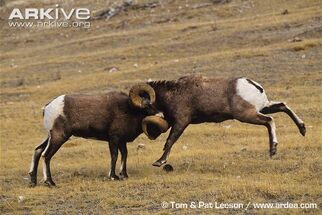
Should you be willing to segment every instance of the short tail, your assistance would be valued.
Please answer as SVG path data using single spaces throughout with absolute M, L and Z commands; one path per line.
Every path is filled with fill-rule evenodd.
M 45 105 L 42 107 L 42 109 L 43 117 L 44 117 L 46 105 L 47 106 L 53 101 L 51 101 L 49 102 Z

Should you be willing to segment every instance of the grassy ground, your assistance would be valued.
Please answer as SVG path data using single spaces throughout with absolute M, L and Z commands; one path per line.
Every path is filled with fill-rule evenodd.
M 229 214 L 233 213 L 244 214 L 284 214 L 321 213 L 322 202 L 321 163 L 321 97 L 322 45 L 321 2 L 317 0 L 272 0 L 268 1 L 252 0 L 233 0 L 229 3 L 206 5 L 212 1 L 172 0 L 162 1 L 162 5 L 152 9 L 126 11 L 109 20 L 92 20 L 90 29 L 34 29 L 16 29 L 7 27 L 7 17 L 13 7 L 53 7 L 57 1 L 8 1 L 0 8 L 1 38 L 0 54 L 1 96 L 1 131 L 1 169 L 0 208 L 1 214 L 47 214 L 128 213 L 146 214 L 155 213 L 166 214 L 174 212 L 180 214 L 212 213 Z M 106 181 L 109 163 L 108 146 L 103 142 L 74 138 L 65 144 L 52 160 L 52 174 L 58 186 L 52 190 L 40 184 L 37 188 L 28 188 L 27 174 L 34 147 L 46 136 L 42 123 L 41 107 L 57 95 L 75 92 L 97 93 L 113 90 L 127 91 L 133 83 L 150 79 L 173 79 L 190 73 L 200 73 L 210 76 L 247 76 L 261 83 L 265 88 L 270 99 L 284 101 L 306 122 L 307 136 L 303 138 L 292 121 L 284 114 L 275 114 L 279 141 L 278 154 L 271 160 L 268 155 L 268 136 L 265 128 L 229 121 L 219 124 L 204 124 L 190 126 L 174 147 L 169 161 L 174 167 L 174 172 L 167 173 L 151 165 L 161 154 L 167 134 L 163 135 L 155 141 L 150 141 L 142 135 L 128 146 L 129 150 L 128 168 L 130 177 L 127 181 Z M 247 204 L 265 202 L 316 203 L 320 209 L 254 209 L 251 204 L 249 209 L 161 209 L 162 201 L 188 203 L 195 201 L 227 203 L 232 202 Z M 85 0 L 75 1 L 58 1 L 66 9 L 74 7 L 87 7 L 94 11 L 113 5 L 108 1 L 97 1 L 90 3 Z M 139 143 L 146 144 L 144 149 L 136 150 Z M 302 41 L 292 42 L 293 37 L 299 37 Z M 117 72 L 108 72 L 113 67 L 117 68 Z M 290 12 L 285 15 L 280 14 L 286 9 Z M 18 201 L 20 195 L 24 200 Z

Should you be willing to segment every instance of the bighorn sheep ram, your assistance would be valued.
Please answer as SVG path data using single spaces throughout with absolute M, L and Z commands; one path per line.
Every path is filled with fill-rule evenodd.
M 266 126 L 268 130 L 269 138 L 269 148 L 270 156 L 276 154 L 278 141 L 276 136 L 274 119 L 266 114 L 281 112 L 285 112 L 294 122 L 297 126 L 301 134 L 304 136 L 306 131 L 303 121 L 283 102 L 269 101 L 262 86 L 254 81 L 243 77 L 227 79 L 208 78 L 200 75 L 192 75 L 183 77 L 175 81 L 155 81 L 147 83 L 154 89 L 156 96 L 156 101 L 155 108 L 163 112 L 165 118 L 172 127 L 169 135 L 164 146 L 164 152 L 160 159 L 156 161 L 153 165 L 158 167 L 166 163 L 171 149 L 173 145 L 178 139 L 189 124 L 196 124 L 206 122 L 214 122 L 218 123 L 231 119 L 236 119 L 242 122 L 247 123 Z
M 169 128 L 167 122 L 160 117 L 161 113 L 151 107 L 151 105 L 155 100 L 155 92 L 143 84 L 132 87 L 130 92 L 132 97 L 140 98 L 140 104 L 136 101 L 138 108 L 133 105 L 128 95 L 123 93 L 115 92 L 108 93 L 104 95 L 62 95 L 54 99 L 44 107 L 44 125 L 48 133 L 48 137 L 35 149 L 29 173 L 31 181 L 29 185 L 34 186 L 37 184 L 37 169 L 41 155 L 43 159 L 43 168 L 44 182 L 51 187 L 55 185 L 52 179 L 50 169 L 50 161 L 52 157 L 58 150 L 72 135 L 80 137 L 97 139 L 99 140 L 108 141 L 111 157 L 111 169 L 108 176 L 113 180 L 120 178 L 115 174 L 115 167 L 119 150 L 121 154 L 121 168 L 120 175 L 123 179 L 128 177 L 126 168 L 127 152 L 127 148 L 126 143 L 132 141 L 144 131 L 148 135 L 150 139 L 154 139 Z

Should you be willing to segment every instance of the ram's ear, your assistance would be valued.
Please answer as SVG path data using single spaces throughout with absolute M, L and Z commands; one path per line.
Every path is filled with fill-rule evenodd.
M 130 100 L 133 106 L 137 107 L 142 109 L 147 107 L 151 104 L 155 103 L 156 96 L 155 93 L 154 89 L 149 85 L 145 83 L 139 83 L 141 84 L 134 85 L 130 90 L 129 94 Z
M 163 133 L 167 131 L 169 127 L 169 126 L 168 122 L 164 119 L 158 116 L 152 115 L 154 116 L 148 116 L 143 119 L 142 124 L 142 128 L 143 132 L 147 135 L 149 139 L 153 140 L 155 139 Z

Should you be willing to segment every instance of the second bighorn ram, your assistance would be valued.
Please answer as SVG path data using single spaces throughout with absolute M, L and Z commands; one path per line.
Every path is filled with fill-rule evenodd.
M 44 125 L 48 133 L 47 138 L 35 149 L 29 173 L 31 182 L 30 185 L 34 187 L 37 183 L 37 170 L 39 161 L 42 156 L 43 160 L 43 168 L 44 182 L 50 186 L 54 186 L 55 184 L 51 177 L 50 164 L 51 158 L 59 149 L 72 135 L 85 138 L 91 138 L 106 141 L 108 140 L 111 157 L 111 168 L 109 176 L 112 180 L 119 179 L 115 172 L 115 167 L 119 150 L 121 154 L 121 168 L 120 177 L 127 178 L 126 164 L 127 156 L 127 148 L 126 143 L 132 141 L 143 132 L 151 139 L 157 138 L 160 134 L 168 129 L 168 123 L 160 117 L 161 113 L 150 105 L 155 102 L 155 94 L 151 87 L 145 84 L 133 86 L 130 92 L 131 96 L 136 98 L 140 97 L 140 105 L 136 100 L 135 107 L 127 94 L 116 92 L 112 92 L 102 95 L 84 95 L 80 94 L 62 95 L 54 99 L 44 107 Z
M 269 101 L 262 86 L 254 81 L 243 77 L 239 78 L 224 79 L 210 78 L 199 75 L 186 76 L 174 81 L 155 81 L 147 83 L 154 89 L 156 96 L 156 109 L 161 110 L 172 128 L 164 146 L 164 152 L 160 159 L 153 163 L 154 166 L 160 166 L 166 163 L 171 149 L 173 145 L 178 139 L 189 124 L 196 124 L 206 122 L 213 122 L 217 123 L 231 119 L 235 119 L 245 123 L 267 126 L 269 137 L 269 151 L 271 156 L 276 155 L 278 141 L 276 136 L 274 119 L 266 114 L 281 112 L 285 113 L 294 121 L 303 137 L 306 132 L 304 123 L 284 102 Z

